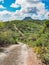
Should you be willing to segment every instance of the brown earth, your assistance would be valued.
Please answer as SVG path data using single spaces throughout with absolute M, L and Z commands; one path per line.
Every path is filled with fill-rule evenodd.
M 37 58 L 37 56 L 34 52 L 32 48 L 30 48 L 25 44 L 23 44 L 19 42 L 19 44 L 17 45 L 12 45 L 4 49 L 6 50 L 4 52 L 0 52 L 0 65 L 42 65 L 41 60 Z

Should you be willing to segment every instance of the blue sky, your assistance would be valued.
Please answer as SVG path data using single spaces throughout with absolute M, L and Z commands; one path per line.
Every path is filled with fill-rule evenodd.
M 31 17 L 33 18 L 31 19 L 41 19 L 39 20 L 45 19 L 49 19 L 49 15 L 48 17 L 49 13 L 49 0 L 0 0 L 0 20 L 6 21 L 9 20 L 16 20 L 16 19 L 20 20 L 28 16 Z

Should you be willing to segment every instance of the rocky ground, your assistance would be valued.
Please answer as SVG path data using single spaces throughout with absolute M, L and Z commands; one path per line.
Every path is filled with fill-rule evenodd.
M 33 49 L 29 48 L 26 44 L 23 44 L 19 42 L 20 43 L 16 45 L 12 45 L 6 48 L 5 47 L 3 52 L 0 52 L 0 65 L 42 65 L 41 60 L 38 59 L 36 54 L 34 53 Z

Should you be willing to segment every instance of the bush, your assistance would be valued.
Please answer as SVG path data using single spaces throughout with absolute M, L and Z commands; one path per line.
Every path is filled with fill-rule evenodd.
M 48 19 L 45 23 L 48 28 L 49 26 L 49 21 Z
M 47 65 L 49 65 L 49 54 L 47 53 L 45 54 L 43 54 L 42 57 L 42 62 L 46 64 Z
M 0 45 L 9 44 L 15 44 L 16 42 L 16 37 L 15 32 L 14 32 L 10 30 L 7 30 L 0 33 Z
M 44 34 L 42 34 L 41 37 L 36 40 L 38 41 L 35 41 L 35 45 L 38 46 L 45 47 L 49 45 L 48 38 L 48 34 L 46 33 Z

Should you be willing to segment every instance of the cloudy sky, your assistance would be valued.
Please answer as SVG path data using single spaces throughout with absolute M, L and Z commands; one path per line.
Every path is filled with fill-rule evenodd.
M 45 19 L 49 19 L 49 15 L 48 17 L 49 13 L 49 0 L 0 0 L 0 20 L 6 21 L 9 20 L 17 20 L 15 19 L 20 20 L 26 17 L 31 17 L 33 19 L 38 19 L 42 20 Z

